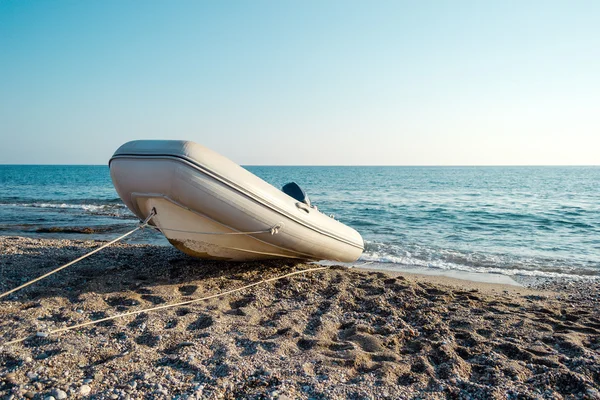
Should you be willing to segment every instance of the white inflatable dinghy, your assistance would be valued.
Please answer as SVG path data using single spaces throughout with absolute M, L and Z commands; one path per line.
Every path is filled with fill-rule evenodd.
M 126 143 L 117 150 L 109 162 L 111 177 L 119 195 L 129 209 L 142 220 L 146 219 L 154 208 L 155 214 L 149 224 L 157 227 L 176 248 L 192 256 L 202 258 L 240 261 L 277 258 L 286 258 L 351 262 L 357 260 L 362 253 L 364 246 L 362 238 L 357 231 L 322 213 L 312 206 L 301 188 L 294 183 L 286 185 L 284 193 L 228 159 L 205 147 L 189 141 L 141 140 Z

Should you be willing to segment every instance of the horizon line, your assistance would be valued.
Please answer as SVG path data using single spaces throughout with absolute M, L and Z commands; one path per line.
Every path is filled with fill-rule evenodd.
M 237 164 L 243 167 L 329 167 L 465 167 L 551 167 L 600 167 L 600 164 Z M 0 166 L 104 166 L 108 167 L 108 164 L 53 164 L 49 163 L 35 164 L 0 163 Z

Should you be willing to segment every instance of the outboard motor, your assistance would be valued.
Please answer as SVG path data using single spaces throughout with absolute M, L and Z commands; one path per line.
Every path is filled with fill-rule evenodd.
M 296 182 L 291 182 L 284 185 L 282 189 L 284 193 L 300 202 L 301 202 L 311 207 L 311 203 L 306 193 Z

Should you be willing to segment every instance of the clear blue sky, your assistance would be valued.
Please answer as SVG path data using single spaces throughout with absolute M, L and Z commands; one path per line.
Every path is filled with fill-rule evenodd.
M 67 163 L 104 164 L 121 143 L 140 138 L 189 139 L 205 145 L 242 164 L 319 164 L 459 165 L 600 164 L 600 1 L 288 1 L 46 1 L 0 0 L 0 163 Z

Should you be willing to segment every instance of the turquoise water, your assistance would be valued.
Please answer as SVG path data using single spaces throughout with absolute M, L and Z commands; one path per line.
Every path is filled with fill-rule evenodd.
M 246 168 L 278 188 L 292 179 L 303 187 L 320 210 L 357 229 L 367 243 L 361 262 L 373 261 L 394 265 L 460 271 L 489 272 L 511 275 L 557 276 L 600 276 L 600 167 L 267 167 L 254 166 Z M 133 227 L 135 220 L 114 191 L 107 166 L 0 166 L 0 234 L 69 238 L 110 238 Z M 146 232 L 133 240 L 165 244 L 159 234 Z

